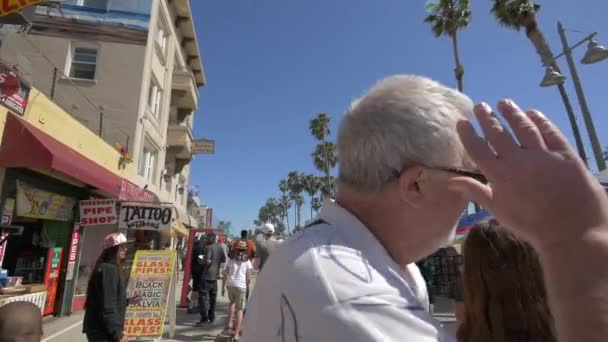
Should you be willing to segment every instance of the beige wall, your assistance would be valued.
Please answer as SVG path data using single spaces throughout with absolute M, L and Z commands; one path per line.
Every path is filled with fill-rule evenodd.
M 117 143 L 126 144 L 128 136 L 129 150 L 134 159 L 132 175 L 125 176 L 140 186 L 148 185 L 149 190 L 156 193 L 163 201 L 174 202 L 180 208 L 186 209 L 187 190 L 175 201 L 177 184 L 183 183 L 186 187 L 189 183 L 189 166 L 185 167 L 181 174 L 174 175 L 168 185 L 161 178 L 161 171 L 173 162 L 174 156 L 166 154 L 167 133 L 172 101 L 172 78 L 175 65 L 182 66 L 187 64 L 181 46 L 181 36 L 174 26 L 175 18 L 166 0 L 153 0 L 147 41 L 146 45 L 125 44 L 95 41 L 79 41 L 66 37 L 34 36 L 29 34 L 25 37 L 13 32 L 9 33 L 0 31 L 1 46 L 0 51 L 0 58 L 19 65 L 21 70 L 29 74 L 34 86 L 47 94 L 51 92 L 54 64 L 59 70 L 59 79 L 56 83 L 54 101 L 94 132 L 98 132 L 101 108 L 94 108 L 81 93 L 85 95 L 97 106 L 103 106 L 103 138 L 112 145 Z M 69 73 L 69 54 L 74 44 L 88 45 L 98 48 L 98 55 L 95 82 L 72 80 L 74 86 L 60 75 Z M 145 139 L 149 139 L 152 144 L 159 152 L 156 168 L 156 176 L 151 184 L 138 175 L 139 159 L 142 153 Z M 160 83 L 163 89 L 162 110 L 158 119 L 153 116 L 148 107 L 148 94 L 152 73 Z M 167 53 L 164 59 L 157 56 L 155 41 L 159 20 L 164 20 L 169 34 Z M 188 119 L 193 123 L 193 115 Z
M 119 143 L 125 145 L 128 139 L 129 145 L 133 146 L 138 109 L 143 67 L 141 62 L 145 52 L 145 46 L 100 42 L 85 42 L 63 38 L 31 35 L 25 36 L 14 33 L 0 34 L 3 44 L 0 50 L 0 57 L 12 63 L 18 64 L 20 69 L 29 74 L 33 85 L 48 95 L 51 93 L 54 65 L 59 69 L 53 100 L 94 132 L 99 133 L 100 112 L 103 112 L 102 138 L 112 145 Z M 93 46 L 98 48 L 98 55 L 95 81 L 82 81 L 72 80 L 73 84 L 62 75 L 69 72 L 69 52 L 75 46 Z M 103 108 L 94 108 L 93 104 Z

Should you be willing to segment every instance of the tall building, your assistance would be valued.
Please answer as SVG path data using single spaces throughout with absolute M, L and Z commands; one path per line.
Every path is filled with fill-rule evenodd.
M 186 224 L 190 221 L 187 212 L 187 194 L 192 156 L 193 118 L 198 106 L 199 89 L 206 83 L 190 6 L 188 0 L 69 0 L 61 2 L 61 11 L 43 6 L 37 6 L 29 31 L 19 33 L 3 28 L 0 33 L 0 58 L 15 66 L 25 78 L 90 129 L 112 145 L 120 144 L 127 149 L 137 167 L 130 179 L 139 186 L 155 193 L 162 202 L 170 202 L 175 205 L 180 220 Z

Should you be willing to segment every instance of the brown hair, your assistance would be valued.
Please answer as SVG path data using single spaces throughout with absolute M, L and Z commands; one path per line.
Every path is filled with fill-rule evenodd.
M 85 308 L 87 303 L 89 294 L 93 295 L 93 279 L 95 274 L 100 271 L 100 267 L 102 263 L 108 263 L 117 265 L 118 269 L 122 271 L 123 263 L 118 257 L 118 253 L 120 248 L 120 244 L 116 246 L 104 249 L 99 256 L 96 261 L 94 267 L 89 276 L 89 279 L 87 287 L 87 299 L 85 302 Z
M 464 289 L 465 317 L 457 333 L 459 342 L 508 342 L 513 341 L 522 342 L 535 341 L 552 342 L 556 341 L 553 326 L 553 320 L 549 310 L 541 267 L 537 255 L 530 245 L 502 228 L 496 221 L 476 225 L 468 234 L 464 247 Z

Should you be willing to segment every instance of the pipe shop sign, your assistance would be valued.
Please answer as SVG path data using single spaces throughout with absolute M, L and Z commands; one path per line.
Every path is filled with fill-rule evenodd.
M 173 208 L 169 206 L 157 205 L 138 203 L 123 203 L 121 206 L 119 221 L 119 229 L 150 230 L 157 231 L 170 230 L 172 220 Z

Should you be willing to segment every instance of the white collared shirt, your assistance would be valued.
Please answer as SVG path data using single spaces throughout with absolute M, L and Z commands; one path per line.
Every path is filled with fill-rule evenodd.
M 428 299 L 423 278 L 415 265 L 407 265 L 405 273 L 392 259 L 381 244 L 359 220 L 336 203 L 327 203 L 323 208 L 319 218 L 324 222 L 311 227 L 284 243 L 274 251 L 257 281 L 248 305 L 244 325 L 244 342 L 328 342 L 389 341 L 451 342 L 456 340 L 440 329 L 439 323 L 428 314 Z

